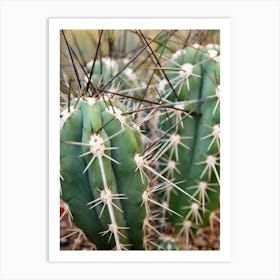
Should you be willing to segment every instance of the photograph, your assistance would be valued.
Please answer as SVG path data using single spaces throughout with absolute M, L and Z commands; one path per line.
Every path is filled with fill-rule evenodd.
M 210 1 L 172 0 L 132 0 L 58 1 L 0 0 L 0 127 L 1 131 L 0 218 L 0 280 L 26 279 L 31 280 L 94 280 L 152 280 L 280 280 L 279 154 L 280 150 L 279 39 L 280 2 L 276 0 Z
M 60 90 L 57 98 L 60 108 L 60 183 L 58 212 L 60 223 L 60 250 L 141 250 L 220 251 L 220 189 L 230 187 L 220 184 L 220 171 L 223 167 L 220 157 L 220 148 L 222 144 L 220 135 L 220 87 L 220 54 L 224 53 L 220 45 L 220 30 L 208 29 L 172 29 L 168 30 L 128 29 L 111 30 L 107 29 L 60 29 Z

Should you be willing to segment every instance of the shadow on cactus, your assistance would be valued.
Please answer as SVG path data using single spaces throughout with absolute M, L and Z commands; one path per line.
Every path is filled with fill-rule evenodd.
M 92 250 L 218 250 L 211 245 L 211 240 L 219 241 L 220 147 L 220 94 L 219 31 L 195 30 L 144 30 L 105 30 L 67 30 L 61 31 L 60 156 L 61 189 L 60 194 L 64 204 L 64 212 L 62 217 L 68 216 L 68 230 L 77 233 L 92 244 Z M 199 248 L 197 240 L 203 236 L 207 245 Z M 61 236 L 63 240 L 67 239 L 71 234 Z

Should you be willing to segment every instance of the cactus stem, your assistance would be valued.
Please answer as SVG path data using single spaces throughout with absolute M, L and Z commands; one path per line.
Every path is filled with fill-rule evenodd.
M 108 187 L 106 177 L 102 159 L 102 155 L 100 151 L 97 151 L 97 156 L 99 164 L 101 175 L 103 183 L 104 190 L 107 198 L 110 198 L 108 202 L 107 200 L 106 206 L 107 205 L 110 218 L 111 222 L 111 224 L 116 225 L 116 227 L 114 227 L 112 228 L 115 241 L 116 247 L 117 250 L 121 250 L 120 242 L 119 237 L 116 220 L 114 212 L 112 203 L 111 202 L 112 198 L 110 194 L 111 194 L 111 192 Z
M 104 189 L 104 193 L 101 193 L 100 201 L 96 200 L 96 204 L 92 208 L 97 205 L 103 202 L 104 204 L 99 215 L 99 219 L 101 217 L 106 206 L 108 207 L 109 217 L 110 215 L 111 224 L 116 224 L 116 221 L 113 207 L 115 207 L 122 212 L 122 211 L 116 204 L 112 202 L 113 196 L 108 186 L 107 182 L 104 168 L 102 158 L 104 156 L 115 162 L 116 161 L 104 153 L 106 149 L 105 144 L 109 140 L 124 131 L 122 129 L 116 133 L 108 137 L 104 140 L 99 134 L 92 134 L 90 137 L 89 143 L 73 142 L 67 142 L 65 143 L 84 146 L 90 147 L 90 151 L 93 155 L 92 159 L 91 159 L 83 172 L 84 174 L 96 158 L 98 158 L 99 165 L 103 184 Z M 118 231 L 113 229 L 113 233 L 117 250 L 121 250 L 120 242 L 119 238 Z

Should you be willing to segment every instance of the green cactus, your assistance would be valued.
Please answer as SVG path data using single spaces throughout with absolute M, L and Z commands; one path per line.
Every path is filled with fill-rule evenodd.
M 189 43 L 191 31 L 124 31 L 116 32 L 112 31 L 93 32 L 98 35 L 92 57 L 87 60 L 78 58 L 64 35 L 65 51 L 71 66 L 62 71 L 61 100 L 62 111 L 61 120 L 61 197 L 68 205 L 75 224 L 99 250 L 123 249 L 168 250 L 191 249 L 191 240 L 195 238 L 197 231 L 209 225 L 213 229 L 213 213 L 219 206 L 220 169 L 219 165 L 220 149 L 220 87 L 219 46 L 214 44 L 205 46 Z M 209 39 L 209 33 L 204 31 L 204 35 Z
M 161 152 L 156 154 L 157 158 L 163 156 L 161 167 L 163 172 L 167 177 L 172 178 L 177 182 L 182 182 L 181 187 L 188 192 L 199 201 L 195 202 L 186 196 L 184 197 L 173 191 L 168 194 L 166 204 L 172 209 L 184 217 L 183 222 L 177 215 L 169 215 L 169 219 L 175 228 L 176 233 L 180 235 L 186 235 L 186 243 L 188 243 L 191 232 L 196 230 L 209 224 L 209 217 L 212 211 L 218 208 L 219 204 L 219 198 L 220 172 L 219 168 L 220 132 L 219 88 L 220 78 L 220 70 L 218 57 L 219 53 L 219 46 L 211 46 L 201 47 L 197 45 L 177 51 L 166 65 L 168 77 L 172 83 L 174 90 L 176 90 L 179 101 L 200 100 L 199 102 L 180 107 L 188 112 L 180 111 L 175 114 L 170 114 L 171 125 L 164 116 L 161 120 L 163 133 L 164 137 L 162 141 Z M 176 100 L 169 85 L 166 82 L 162 92 L 166 99 L 174 103 Z
M 72 106 L 64 111 L 61 127 L 61 145 L 60 150 L 62 199 L 68 204 L 76 225 L 82 229 L 90 241 L 94 243 L 98 249 L 121 248 L 129 245 L 133 249 L 143 247 L 143 222 L 146 215 L 145 207 L 142 207 L 142 194 L 147 186 L 146 179 L 141 177 L 133 156 L 142 152 L 143 148 L 139 134 L 130 120 L 120 115 L 122 108 L 118 103 L 108 104 L 104 101 L 91 98 L 85 100 L 72 100 Z M 114 239 L 109 240 L 112 234 Z

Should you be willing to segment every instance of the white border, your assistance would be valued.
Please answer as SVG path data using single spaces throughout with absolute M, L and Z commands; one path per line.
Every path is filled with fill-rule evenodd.
M 97 18 L 99 19 L 49 19 L 49 152 L 49 186 L 49 207 L 50 211 L 49 218 L 49 260 L 53 262 L 87 262 L 91 261 L 96 262 L 156 262 L 203 262 L 207 261 L 216 262 L 229 262 L 231 258 L 231 201 L 230 197 L 231 175 L 231 72 L 231 22 L 229 18 L 205 19 L 182 18 L 156 19 L 147 18 L 143 19 Z M 59 204 L 59 123 L 57 117 L 59 114 L 59 67 L 60 43 L 59 31 L 62 29 L 219 29 L 221 32 L 221 90 L 222 94 L 221 111 L 221 137 L 222 141 L 221 150 L 221 247 L 220 251 L 123 251 L 119 252 L 115 251 L 60 251 L 59 246 L 59 218 L 57 209 Z
M 188 0 L 130 1 L 44 0 L 40 1 L 20 0 L 0 0 L 0 90 L 0 143 L 1 147 L 0 206 L 0 279 L 5 280 L 23 279 L 28 280 L 49 279 L 82 280 L 102 279 L 129 280 L 171 280 L 193 279 L 197 280 L 280 280 L 279 225 L 280 221 L 279 162 L 279 114 L 280 110 L 279 95 L 279 64 L 280 4 L 278 0 Z M 232 20 L 232 202 L 232 261 L 228 263 L 129 263 L 48 263 L 48 207 L 47 203 L 48 175 L 48 17 L 83 17 L 137 17 L 141 16 L 182 17 L 218 17 L 229 16 Z M 25 136 L 18 141 L 21 134 Z M 31 101 L 36 105 L 30 106 Z M 21 70 L 16 72 L 17 66 Z

